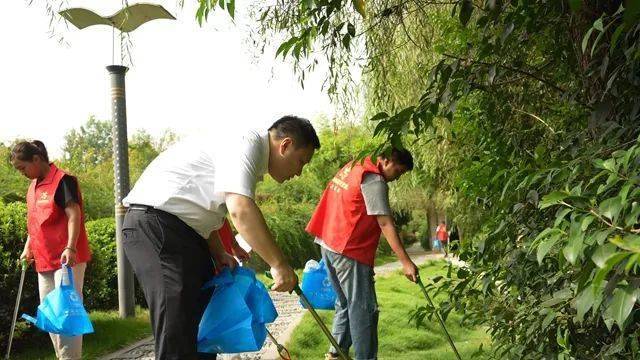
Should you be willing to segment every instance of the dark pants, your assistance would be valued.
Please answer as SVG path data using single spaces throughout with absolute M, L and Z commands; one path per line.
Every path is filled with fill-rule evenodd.
M 132 206 L 125 215 L 123 226 L 123 244 L 126 255 L 132 266 L 145 295 L 149 307 L 151 323 L 154 335 L 156 359 L 178 359 L 182 360 L 201 359 L 215 359 L 215 354 L 197 354 L 197 336 L 199 322 L 210 298 L 211 291 L 201 291 L 202 285 L 213 276 L 213 263 L 205 240 L 190 227 L 175 216 L 165 212 L 151 208 Z

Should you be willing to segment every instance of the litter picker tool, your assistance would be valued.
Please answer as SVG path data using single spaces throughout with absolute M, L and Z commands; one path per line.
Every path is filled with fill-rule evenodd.
M 305 308 L 311 313 L 313 317 L 320 327 L 323 332 L 329 340 L 338 353 L 340 358 L 344 360 L 349 360 L 350 358 L 346 355 L 324 323 L 306 297 L 299 286 L 297 284 L 294 290 L 300 298 Z
M 25 276 L 26 271 L 28 267 L 28 263 L 26 259 L 19 260 L 19 264 L 21 267 L 21 273 L 19 285 L 17 295 L 15 307 L 12 319 L 12 323 L 9 338 L 5 359 L 10 359 L 10 354 L 14 332 L 20 303 L 21 297 Z
M 267 335 L 271 341 L 276 347 L 278 353 L 282 360 L 291 360 L 290 354 L 288 350 L 284 346 L 279 343 L 275 337 L 269 330 L 265 325 Z M 249 253 L 251 250 L 250 246 L 240 237 L 240 241 L 241 239 L 243 243 L 240 243 L 240 242 L 237 236 L 236 239 L 240 244 L 243 248 L 243 249 Z M 236 259 L 238 262 L 239 266 L 244 266 L 243 261 L 236 257 Z M 243 246 L 244 243 L 248 247 Z
M 460 355 L 446 327 L 444 322 L 436 310 L 434 312 L 438 320 L 448 339 L 448 341 L 458 360 L 462 360 Z M 419 273 L 417 279 L 417 283 L 420 287 L 425 297 L 429 303 L 431 307 L 435 309 L 435 307 L 431 299 L 428 294 L 424 285 L 421 280 Z
M 282 360 L 291 360 L 290 354 L 286 348 L 278 342 L 276 338 L 272 335 L 270 331 L 267 328 L 267 334 L 270 339 L 274 345 L 275 345 L 279 355 L 280 356 Z
M 303 305 L 310 313 L 321 329 L 322 331 L 333 346 L 338 352 L 340 359 L 345 360 L 351 360 L 343 351 L 316 311 L 302 291 L 298 284 L 293 290 L 299 297 Z M 268 271 L 265 273 L 268 278 L 273 279 L 271 273 Z

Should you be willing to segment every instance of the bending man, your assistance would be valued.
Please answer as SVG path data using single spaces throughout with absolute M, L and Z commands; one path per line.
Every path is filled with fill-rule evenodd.
M 196 353 L 198 325 L 211 294 L 201 292 L 201 287 L 213 274 L 212 257 L 217 266 L 235 266 L 235 260 L 224 251 L 216 231 L 222 227 L 227 210 L 237 230 L 265 262 L 271 266 L 275 282 L 272 290 L 290 292 L 299 281 L 270 233 L 260 210 L 254 201 L 256 184 L 267 172 L 280 183 L 299 175 L 321 144 L 309 120 L 291 116 L 286 116 L 278 120 L 267 130 L 236 132 L 221 131 L 197 141 L 183 141 L 173 146 L 158 156 L 146 169 L 124 202 L 129 207 L 123 223 L 123 240 L 125 252 L 143 289 L 149 307 L 155 342 L 156 358 L 185 360 L 214 357 Z

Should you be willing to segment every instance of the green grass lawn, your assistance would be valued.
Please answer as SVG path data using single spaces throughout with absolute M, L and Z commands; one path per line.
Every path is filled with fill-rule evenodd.
M 440 326 L 435 318 L 423 328 L 416 329 L 415 323 L 408 323 L 409 312 L 419 306 L 427 304 L 418 286 L 409 282 L 397 271 L 389 276 L 376 278 L 376 286 L 380 311 L 379 326 L 379 359 L 407 360 L 420 359 L 456 359 Z M 293 359 L 322 359 L 330 344 L 309 314 L 305 314 L 301 324 L 296 328 L 290 341 L 287 345 Z M 483 329 L 471 329 L 459 327 L 460 314 L 451 314 L 447 320 L 447 327 L 463 359 L 469 359 L 483 342 L 485 350 L 490 343 L 490 339 Z M 421 272 L 424 278 L 445 274 L 444 262 L 435 262 L 421 267 Z M 325 323 L 330 328 L 333 311 L 320 311 Z
M 97 311 L 91 312 L 90 316 L 92 320 L 95 332 L 91 334 L 85 335 L 83 342 L 83 359 L 95 359 L 99 357 L 116 351 L 126 346 L 151 335 L 151 327 L 149 321 L 148 311 L 138 308 L 136 311 L 136 317 L 131 319 L 120 319 L 117 311 Z M 48 336 L 39 336 L 33 343 L 20 349 L 22 351 L 12 353 L 11 359 L 22 360 L 49 359 L 56 360 L 51 341 Z
M 389 253 L 391 254 L 379 254 L 376 256 L 375 263 L 376 266 L 384 265 L 385 264 L 398 261 L 398 260 L 397 256 L 393 253 Z

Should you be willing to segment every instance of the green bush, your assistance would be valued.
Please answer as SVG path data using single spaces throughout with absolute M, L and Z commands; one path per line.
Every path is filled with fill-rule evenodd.
M 92 252 L 92 260 L 86 270 L 84 287 L 85 305 L 89 308 L 103 309 L 116 308 L 118 304 L 117 295 L 117 267 L 115 233 L 115 224 L 113 218 L 105 218 L 87 222 L 85 226 L 88 234 L 90 247 Z
M 0 201 L 0 321 L 3 325 L 0 329 L 0 348 L 3 354 L 8 338 L 20 277 L 20 269 L 17 263 L 27 237 L 26 230 L 26 205 L 22 203 L 16 203 L 5 204 Z M 37 275 L 30 267 L 26 274 L 19 313 L 34 313 L 39 302 L 37 286 Z M 23 336 L 22 328 L 17 331 L 16 336 Z
M 93 257 L 86 270 L 84 286 L 85 305 L 88 310 L 101 309 L 114 309 L 118 307 L 116 254 L 115 235 L 115 223 L 113 218 L 106 218 L 88 222 L 86 226 Z M 6 346 L 8 334 L 16 298 L 20 276 L 20 270 L 16 262 L 22 251 L 27 236 L 26 231 L 26 204 L 17 202 L 6 204 L 0 202 L 0 274 L 0 322 L 8 325 L 0 327 L 0 347 Z M 36 272 L 30 267 L 26 274 L 19 313 L 34 314 L 39 303 L 39 298 Z M 16 348 L 27 344 L 37 330 L 33 327 L 18 326 L 16 330 Z M 142 305 L 146 304 L 139 286 L 136 286 L 136 302 Z
M 92 254 L 92 260 L 89 264 L 86 271 L 84 288 L 85 306 L 89 309 L 114 309 L 118 308 L 118 301 L 117 262 L 115 232 L 115 222 L 114 218 L 105 218 L 87 222 L 86 227 Z M 140 287 L 136 283 L 136 303 L 146 306 L 146 302 Z
M 275 239 L 277 244 L 283 252 L 292 267 L 297 268 L 302 268 L 308 259 L 320 259 L 320 254 L 317 245 L 314 244 L 312 236 L 305 232 L 305 227 L 314 209 L 313 205 L 306 203 L 295 204 L 285 203 L 268 203 L 261 206 L 267 224 Z M 263 261 L 253 252 L 249 265 L 258 271 L 264 270 L 268 268 L 267 264 Z
M 417 235 L 420 241 L 421 247 L 425 250 L 431 250 L 432 246 L 430 236 L 430 228 L 429 221 L 426 219 L 422 221 L 418 231 L 417 230 Z

